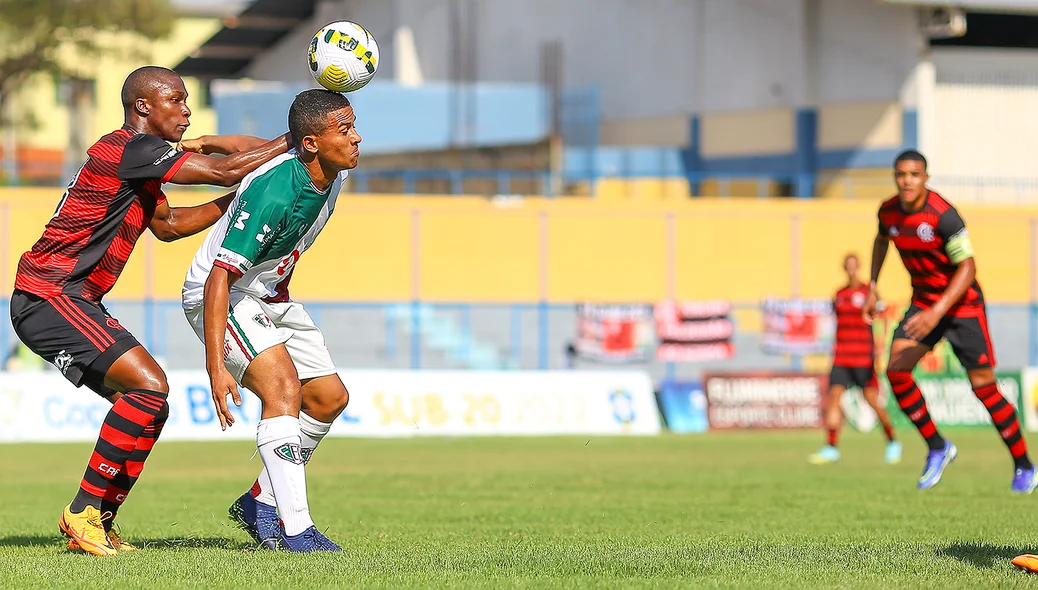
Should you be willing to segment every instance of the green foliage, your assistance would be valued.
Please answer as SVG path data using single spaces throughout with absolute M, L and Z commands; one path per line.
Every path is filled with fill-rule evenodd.
M 174 13 L 169 0 L 0 0 L 0 99 L 16 89 L 29 77 L 37 73 L 49 73 L 57 77 L 74 74 L 61 58 L 62 51 L 70 51 L 80 56 L 96 55 L 110 48 L 106 43 L 104 33 L 132 33 L 148 39 L 167 37 L 172 30 Z

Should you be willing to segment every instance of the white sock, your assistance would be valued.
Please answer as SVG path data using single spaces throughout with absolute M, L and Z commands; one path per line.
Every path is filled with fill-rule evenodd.
M 305 473 L 300 442 L 300 426 L 299 419 L 291 416 L 280 416 L 259 421 L 257 431 L 257 446 L 270 480 L 273 493 L 279 516 L 284 524 L 285 534 L 291 536 L 299 534 L 314 524 L 309 513 L 306 491 Z
M 304 459 L 304 465 L 309 462 L 310 457 L 320 442 L 330 430 L 331 423 L 321 422 L 303 412 L 299 413 L 299 422 L 301 438 L 301 449 Z M 256 501 L 272 506 L 276 505 L 270 478 L 265 466 L 255 482 L 260 492 L 255 497 Z

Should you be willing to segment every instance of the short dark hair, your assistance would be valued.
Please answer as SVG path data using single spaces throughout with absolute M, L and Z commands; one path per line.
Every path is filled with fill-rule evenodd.
M 350 106 L 349 100 L 342 94 L 324 89 L 310 89 L 297 94 L 290 108 L 288 120 L 289 130 L 295 145 L 300 145 L 304 136 L 322 133 L 328 125 L 328 114 Z
M 844 262 L 844 266 L 850 259 L 854 259 L 859 262 L 860 262 L 860 260 L 857 254 L 852 252 L 845 255 Z
M 924 165 L 924 171 L 928 166 L 926 158 L 919 152 L 915 150 L 905 150 L 897 156 L 894 162 L 894 166 L 896 167 L 898 163 L 905 161 L 911 161 L 920 162 Z
M 121 91 L 121 99 L 124 109 L 130 109 L 138 98 L 147 98 L 154 88 L 172 78 L 180 78 L 177 73 L 167 68 L 158 66 L 143 66 L 130 73 L 124 81 Z

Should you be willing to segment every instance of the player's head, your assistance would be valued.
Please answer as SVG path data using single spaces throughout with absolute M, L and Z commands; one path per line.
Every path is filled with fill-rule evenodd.
M 304 159 L 317 157 L 323 167 L 330 167 L 338 170 L 355 168 L 359 158 L 359 144 L 362 140 L 355 126 L 355 114 L 349 101 L 344 95 L 324 89 L 311 89 L 300 93 L 296 96 L 289 110 L 289 130 L 297 150 Z
M 148 133 L 158 136 L 167 141 L 174 142 L 180 141 L 189 125 L 190 110 L 187 106 L 188 93 L 180 76 L 170 69 L 156 66 L 145 66 L 135 70 L 128 75 L 122 87 L 121 96 L 126 122 Z
M 853 253 L 850 253 L 845 256 L 843 267 L 849 278 L 857 275 L 860 268 L 860 263 L 857 255 Z
M 897 156 L 894 163 L 894 176 L 902 203 L 913 203 L 926 195 L 926 183 L 929 178 L 926 158 L 916 150 L 906 150 Z

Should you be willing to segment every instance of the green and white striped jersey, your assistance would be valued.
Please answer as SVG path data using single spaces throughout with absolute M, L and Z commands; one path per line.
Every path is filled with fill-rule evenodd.
M 218 265 L 241 277 L 232 287 L 232 291 L 251 295 L 268 302 L 290 301 L 288 287 L 294 266 L 303 252 L 311 247 L 331 216 L 337 196 L 348 171 L 342 171 L 336 180 L 323 191 L 316 190 L 306 169 L 293 151 L 274 158 L 244 178 L 228 210 L 209 232 L 203 244 L 196 254 L 186 276 L 182 297 L 184 308 L 191 308 L 202 304 L 204 285 L 214 265 Z

